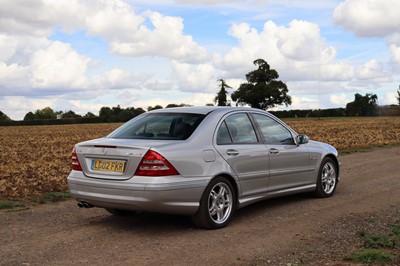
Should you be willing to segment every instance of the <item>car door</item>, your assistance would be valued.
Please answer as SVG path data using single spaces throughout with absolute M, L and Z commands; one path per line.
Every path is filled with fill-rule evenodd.
M 269 176 L 268 191 L 274 191 L 312 184 L 314 182 L 312 174 L 314 170 L 310 165 L 310 158 L 308 149 L 306 144 L 302 145 L 296 145 L 292 132 L 285 126 L 276 120 L 269 116 L 264 114 L 252 113 L 252 116 L 257 123 L 263 135 L 267 148 L 269 156 Z
M 237 174 L 241 188 L 241 197 L 249 196 L 267 191 L 269 168 L 268 154 L 265 146 L 257 135 L 253 125 L 247 113 L 245 112 L 231 114 L 224 118 L 217 131 L 216 143 L 215 147 L 220 154 L 228 163 Z

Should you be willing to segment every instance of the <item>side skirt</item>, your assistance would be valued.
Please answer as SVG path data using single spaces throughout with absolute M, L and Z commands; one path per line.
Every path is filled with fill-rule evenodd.
M 252 196 L 249 196 L 244 198 L 240 198 L 238 208 L 241 208 L 256 202 L 267 199 L 272 198 L 295 194 L 300 193 L 311 192 L 315 190 L 316 188 L 316 184 L 311 184 L 313 185 L 309 185 L 281 190 L 267 192 L 265 193 Z

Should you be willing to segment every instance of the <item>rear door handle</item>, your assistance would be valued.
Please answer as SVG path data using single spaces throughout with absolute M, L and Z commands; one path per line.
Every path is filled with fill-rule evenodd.
M 274 155 L 279 154 L 279 150 L 275 148 L 271 148 L 270 150 L 269 148 L 269 154 L 273 154 Z
M 239 152 L 238 151 L 233 149 L 230 149 L 226 151 L 227 154 L 231 156 L 235 156 L 239 155 Z

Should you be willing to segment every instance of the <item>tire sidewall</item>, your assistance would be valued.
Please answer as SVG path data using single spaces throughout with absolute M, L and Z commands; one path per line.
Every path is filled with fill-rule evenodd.
M 205 190 L 200 201 L 199 211 L 193 216 L 193 220 L 196 225 L 203 228 L 210 229 L 217 229 L 222 228 L 228 225 L 232 218 L 234 214 L 236 207 L 236 198 L 235 191 L 232 184 L 228 179 L 222 176 L 217 176 L 211 181 Z M 232 205 L 230 213 L 228 218 L 222 223 L 216 223 L 211 217 L 208 208 L 208 202 L 211 190 L 219 183 L 223 183 L 229 187 L 231 197 Z
M 338 168 L 335 162 L 331 158 L 327 157 L 325 157 L 322 161 L 319 170 L 317 180 L 317 185 L 315 193 L 317 197 L 325 198 L 333 196 L 336 190 L 338 182 Z M 322 181 L 322 173 L 323 169 L 327 163 L 329 163 L 333 165 L 335 172 L 335 183 L 334 188 L 330 193 L 326 193 L 323 188 Z

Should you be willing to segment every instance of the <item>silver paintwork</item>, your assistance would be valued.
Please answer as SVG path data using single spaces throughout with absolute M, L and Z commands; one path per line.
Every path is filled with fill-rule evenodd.
M 183 107 L 156 110 L 147 113 L 162 113 L 179 112 L 208 114 L 189 138 L 185 140 L 115 139 L 108 137 L 83 142 L 76 145 L 76 152 L 83 171 L 72 170 L 68 178 L 68 182 L 71 194 L 78 201 L 83 201 L 98 207 L 193 215 L 197 212 L 202 195 L 212 179 L 218 176 L 223 176 L 230 180 L 235 190 L 238 208 L 263 199 L 302 192 L 315 191 L 321 161 L 329 155 L 337 163 L 337 151 L 330 145 L 314 141 L 310 141 L 297 133 L 283 122 L 270 114 L 259 109 L 232 107 Z M 232 114 L 250 112 L 268 116 L 289 130 L 294 140 L 294 144 L 278 145 L 270 145 L 261 141 L 259 143 L 216 145 L 217 130 L 226 117 Z M 179 172 L 180 176 L 146 177 L 133 175 L 142 157 L 150 148 L 165 157 Z M 105 174 L 91 170 L 89 164 L 95 158 L 126 160 L 126 168 L 124 173 Z M 330 193 L 333 188 L 331 166 L 324 166 L 322 180 L 325 192 Z M 224 219 L 224 213 L 218 212 L 216 221 Z M 339 164 L 334 175 L 339 176 Z M 226 210 L 233 206 L 225 203 Z M 134 123 L 140 116 L 127 123 Z M 104 148 L 104 146 L 114 146 L 118 148 Z M 211 208 L 216 211 L 217 202 Z

